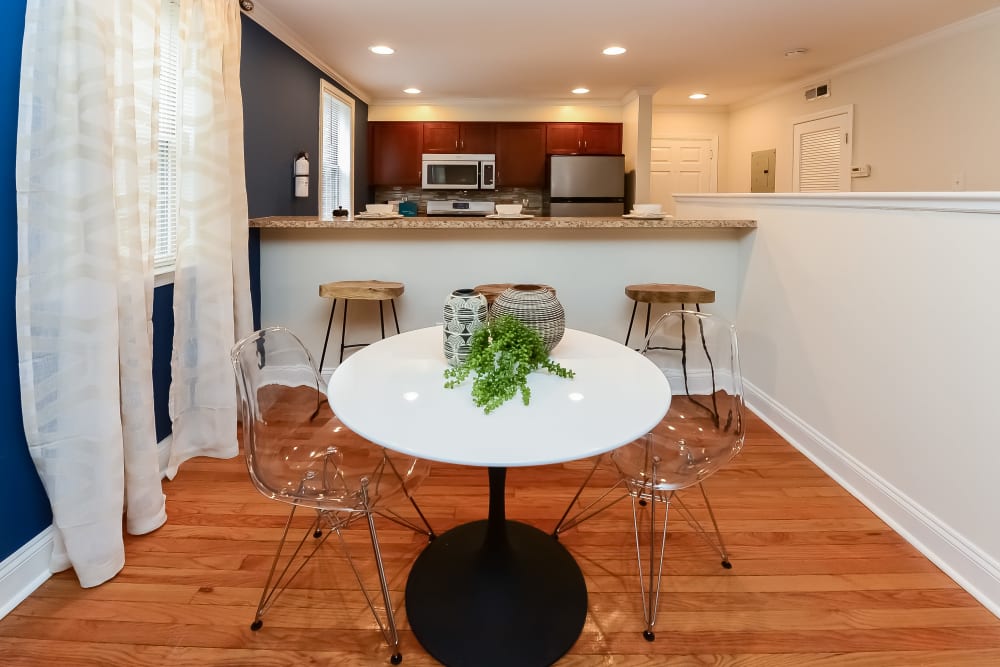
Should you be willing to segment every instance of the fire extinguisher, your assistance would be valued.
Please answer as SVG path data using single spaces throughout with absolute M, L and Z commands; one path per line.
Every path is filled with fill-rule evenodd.
M 294 162 L 294 193 L 296 198 L 304 198 L 309 196 L 309 167 L 308 154 L 304 152 L 300 152 L 297 156 Z

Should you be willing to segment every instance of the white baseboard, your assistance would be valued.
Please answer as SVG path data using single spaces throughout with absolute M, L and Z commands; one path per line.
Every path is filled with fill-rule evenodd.
M 4 617 L 26 598 L 51 576 L 50 563 L 53 548 L 54 528 L 49 526 L 10 556 L 0 563 L 0 620 Z
M 744 378 L 744 388 L 748 406 L 790 443 L 844 487 L 995 615 L 1000 617 L 1000 564 L 936 517 L 766 394 Z

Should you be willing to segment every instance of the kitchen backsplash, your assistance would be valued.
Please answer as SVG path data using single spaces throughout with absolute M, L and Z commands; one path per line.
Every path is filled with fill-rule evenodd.
M 550 208 L 548 198 L 543 190 L 531 188 L 499 188 L 495 190 L 425 190 L 419 187 L 389 187 L 379 186 L 375 188 L 374 203 L 383 203 L 392 200 L 418 201 L 418 215 L 426 215 L 426 200 L 452 200 L 489 201 L 496 203 L 521 203 L 525 198 L 529 203 L 524 207 L 523 212 L 532 215 L 541 215 Z

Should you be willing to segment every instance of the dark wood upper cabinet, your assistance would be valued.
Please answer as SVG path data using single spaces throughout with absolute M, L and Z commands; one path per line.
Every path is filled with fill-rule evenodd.
M 499 187 L 545 187 L 545 154 L 620 154 L 622 150 L 622 125 L 618 123 L 468 122 L 371 121 L 369 125 L 369 156 L 370 184 L 374 186 L 419 186 L 421 182 L 421 157 L 423 153 L 496 153 L 496 182 Z
M 496 128 L 496 147 L 497 185 L 508 187 L 543 187 L 545 183 L 546 123 L 519 123 L 497 123 Z
M 421 184 L 421 157 L 423 150 L 423 124 L 418 122 L 391 121 L 369 122 L 369 149 L 370 185 L 388 185 L 409 186 Z
M 487 122 L 423 122 L 423 153 L 484 153 L 491 154 L 495 152 L 495 123 Z
M 546 128 L 546 152 L 550 154 L 620 154 L 622 150 L 622 125 L 618 123 L 547 123 Z

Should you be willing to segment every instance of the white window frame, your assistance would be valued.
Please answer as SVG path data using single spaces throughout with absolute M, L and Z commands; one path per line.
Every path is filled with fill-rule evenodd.
M 350 111 L 350 124 L 348 138 L 350 142 L 349 151 L 349 179 L 348 202 L 341 201 L 339 205 L 353 212 L 355 188 L 356 154 L 357 149 L 355 140 L 356 130 L 356 110 L 354 98 L 322 78 L 320 82 L 318 135 L 319 157 L 317 173 L 318 187 L 318 214 L 321 219 L 332 219 L 333 207 L 324 206 L 324 164 L 326 157 L 324 149 L 324 135 L 325 102 L 324 97 L 327 93 L 347 106 Z
M 179 141 L 180 105 L 179 93 L 180 59 L 178 0 L 163 0 L 162 24 L 160 34 L 160 77 L 157 83 L 157 170 L 155 185 L 157 198 L 155 231 L 157 242 L 154 248 L 154 287 L 173 283 L 177 246 L 176 235 L 179 197 L 177 192 L 178 181 L 177 146 Z M 168 236 L 166 253 L 158 252 L 160 239 L 165 230 Z M 172 80 L 163 78 L 164 71 L 173 72 Z M 167 137 L 164 128 L 172 128 L 172 133 Z M 165 81 L 174 85 L 167 88 L 162 87 Z M 162 147 L 163 143 L 167 143 L 165 156 Z M 161 220 L 165 214 L 166 221 Z

